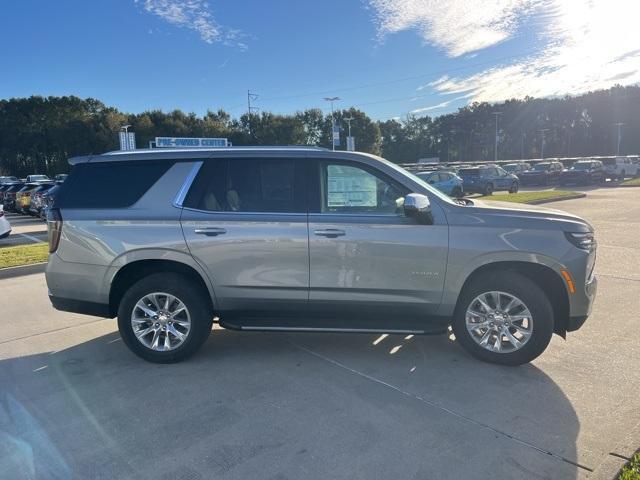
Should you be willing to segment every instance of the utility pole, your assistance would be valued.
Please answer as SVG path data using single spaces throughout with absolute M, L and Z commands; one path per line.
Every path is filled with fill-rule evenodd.
M 341 99 L 338 97 L 324 97 L 323 99 L 326 101 L 330 102 L 331 106 L 331 136 L 332 150 L 335 151 L 335 147 L 334 134 L 335 129 L 334 108 L 334 103 L 335 101 L 339 101 Z
M 491 113 L 495 116 L 495 138 L 494 157 L 494 161 L 497 162 L 498 158 L 498 117 L 504 113 L 502 112 L 495 112 Z
M 255 111 L 259 110 L 258 109 L 257 107 L 253 107 L 250 102 L 257 100 L 258 96 L 257 94 L 249 92 L 251 91 L 247 89 L 247 102 L 248 108 L 247 112 L 249 115 Z
M 620 122 L 613 124 L 617 126 L 617 151 L 616 156 L 618 156 L 620 155 L 621 135 L 621 127 L 626 124 L 624 123 Z
M 546 131 L 547 133 L 548 129 L 541 129 L 540 132 L 542 136 L 541 141 L 541 159 L 544 159 L 544 155 L 545 139 L 545 133 Z
M 523 132 L 521 132 L 521 159 L 524 159 L 524 149 L 525 133 Z

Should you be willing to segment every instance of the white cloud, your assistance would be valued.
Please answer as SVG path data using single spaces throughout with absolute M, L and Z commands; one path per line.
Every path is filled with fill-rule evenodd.
M 427 43 L 432 44 L 443 49 L 451 56 L 456 57 L 497 44 L 509 38 L 516 29 L 520 20 L 527 15 L 540 0 L 406 0 L 368 0 L 374 12 L 379 34 L 383 35 L 409 29 L 416 29 Z
M 248 47 L 239 40 L 245 36 L 240 30 L 227 28 L 220 25 L 214 17 L 208 2 L 204 0 L 134 0 L 136 4 L 141 4 L 146 12 L 153 14 L 167 22 L 178 27 L 194 30 L 204 42 L 211 44 L 219 42 L 229 45 L 234 45 L 244 49 Z
M 421 108 L 415 109 L 410 111 L 411 114 L 423 113 L 429 111 L 441 109 L 446 107 L 452 102 L 450 99 L 449 101 L 445 101 L 439 104 Z
M 445 2 L 426 0 L 369 0 L 376 10 L 379 33 L 384 34 L 412 28 L 419 29 L 425 41 L 445 49 L 449 55 L 456 56 L 494 45 L 518 34 L 518 27 L 526 18 L 535 19 L 537 38 L 532 40 L 539 51 L 534 54 L 494 66 L 472 75 L 454 77 L 445 75 L 417 89 L 431 88 L 443 94 L 464 93 L 475 101 L 497 101 L 528 96 L 540 97 L 581 93 L 618 84 L 628 85 L 640 82 L 640 37 L 637 33 L 637 20 L 640 16 L 640 2 L 635 0 L 500 0 L 483 2 L 468 0 L 452 0 Z M 446 28 L 450 28 L 451 34 L 447 36 Z

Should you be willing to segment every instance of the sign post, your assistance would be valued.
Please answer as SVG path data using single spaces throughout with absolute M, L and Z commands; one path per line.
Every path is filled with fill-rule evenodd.
M 355 137 L 351 136 L 346 137 L 346 141 L 347 151 L 355 151 Z

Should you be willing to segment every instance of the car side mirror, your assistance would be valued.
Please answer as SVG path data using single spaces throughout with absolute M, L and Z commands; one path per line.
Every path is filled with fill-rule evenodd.
M 433 224 L 433 216 L 432 216 L 429 198 L 425 195 L 415 193 L 411 193 L 404 197 L 404 213 L 406 217 L 414 218 L 418 223 L 430 225 Z

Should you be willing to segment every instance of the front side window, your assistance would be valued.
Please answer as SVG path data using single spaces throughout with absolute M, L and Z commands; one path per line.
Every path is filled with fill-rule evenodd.
M 320 162 L 320 173 L 321 213 L 346 213 L 401 214 L 404 197 L 408 192 L 404 187 L 376 172 L 358 166 L 342 163 Z
M 185 200 L 186 207 L 215 212 L 293 213 L 306 213 L 306 200 L 304 170 L 300 162 L 290 159 L 267 159 L 222 159 L 210 160 L 205 163 Z

